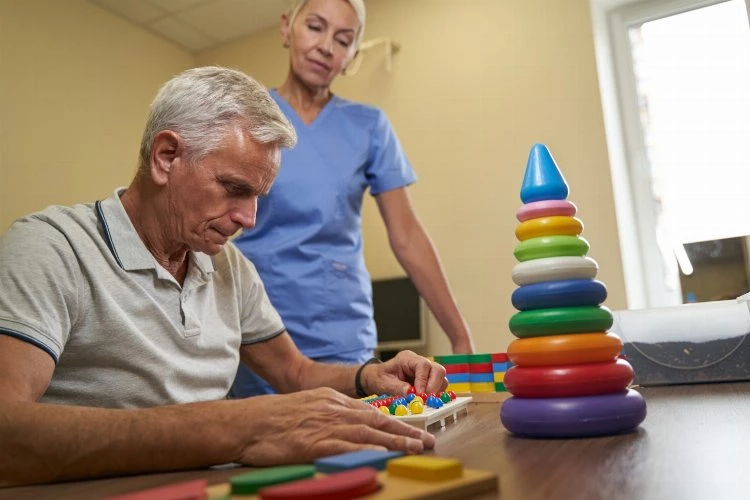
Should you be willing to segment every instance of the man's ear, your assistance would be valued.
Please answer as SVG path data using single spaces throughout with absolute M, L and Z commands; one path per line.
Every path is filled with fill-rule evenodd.
M 155 135 L 153 143 L 150 162 L 152 166 L 150 170 L 153 181 L 158 185 L 162 185 L 166 184 L 169 175 L 174 164 L 177 159 L 184 155 L 184 145 L 179 135 L 172 131 L 168 130 L 162 130 Z

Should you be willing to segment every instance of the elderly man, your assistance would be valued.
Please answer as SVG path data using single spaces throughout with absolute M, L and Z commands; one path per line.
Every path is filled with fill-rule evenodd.
M 0 480 L 14 484 L 206 466 L 230 462 L 267 465 L 310 461 L 317 457 L 365 448 L 387 448 L 416 453 L 435 445 L 432 435 L 386 416 L 349 396 L 365 393 L 403 393 L 411 383 L 420 391 L 435 392 L 445 388 L 445 369 L 408 351 L 385 363 L 368 363 L 359 367 L 317 364 L 295 349 L 253 266 L 227 241 L 237 231 L 254 225 L 258 197 L 267 194 L 279 169 L 280 148 L 294 146 L 296 133 L 265 90 L 254 80 L 235 70 L 212 67 L 187 70 L 161 88 L 152 105 L 141 147 L 139 170 L 129 187 L 93 204 L 49 208 L 16 221 L 0 241 Z M 238 400 L 225 399 L 240 359 L 285 394 Z

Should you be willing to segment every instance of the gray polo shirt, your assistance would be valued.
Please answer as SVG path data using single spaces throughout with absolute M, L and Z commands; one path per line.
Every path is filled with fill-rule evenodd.
M 182 287 L 151 255 L 136 232 L 119 199 L 123 188 L 99 203 L 68 207 L 54 206 L 16 221 L 0 239 L 0 333 L 24 340 L 47 352 L 56 361 L 55 373 L 41 402 L 116 408 L 140 407 L 224 399 L 234 378 L 239 361 L 239 345 L 271 339 L 284 330 L 281 319 L 271 304 L 254 266 L 230 243 L 216 257 L 190 252 L 188 273 Z

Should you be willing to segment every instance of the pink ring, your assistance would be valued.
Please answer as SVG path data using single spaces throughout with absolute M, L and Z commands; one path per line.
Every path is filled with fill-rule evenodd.
M 573 216 L 577 213 L 577 208 L 575 204 L 567 200 L 542 200 L 522 205 L 517 211 L 516 214 L 517 219 L 521 222 L 531 219 L 552 216 Z

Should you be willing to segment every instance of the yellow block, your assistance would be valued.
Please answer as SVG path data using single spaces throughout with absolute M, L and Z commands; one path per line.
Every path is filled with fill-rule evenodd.
M 390 460 L 387 463 L 387 471 L 389 476 L 402 477 L 425 481 L 434 482 L 458 478 L 462 477 L 463 469 L 462 463 L 459 460 L 441 457 L 412 455 Z
M 471 388 L 470 383 L 466 382 L 462 383 L 453 383 L 449 384 L 446 390 L 453 391 L 457 393 L 467 393 L 471 392 Z
M 494 375 L 494 382 L 504 382 L 505 372 L 495 372 Z
M 495 392 L 495 382 L 475 382 L 470 384 L 470 389 L 472 393 L 489 392 Z

